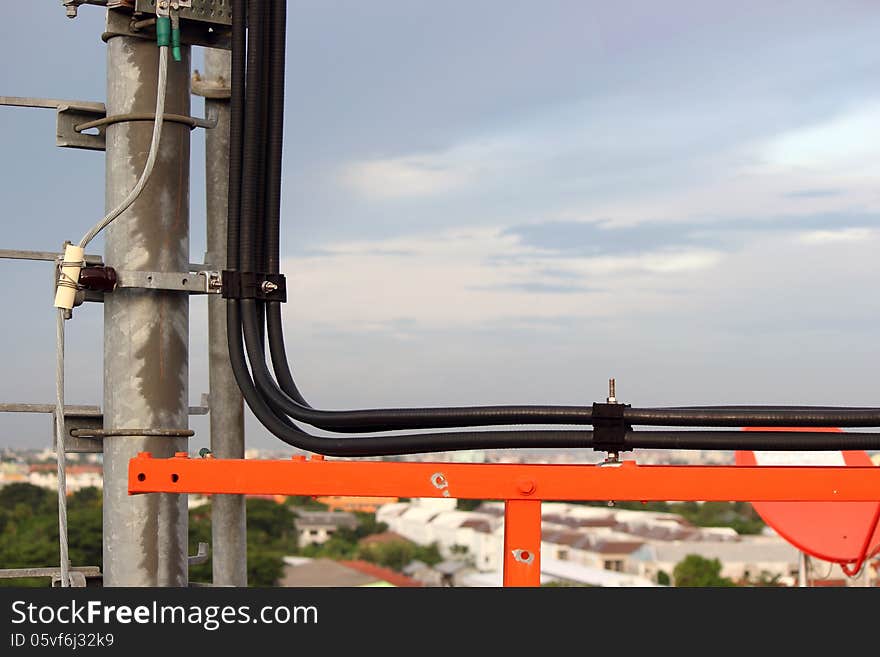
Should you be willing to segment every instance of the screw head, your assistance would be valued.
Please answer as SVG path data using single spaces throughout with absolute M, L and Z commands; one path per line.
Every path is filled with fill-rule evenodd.
M 526 479 L 522 479 L 517 482 L 517 487 L 520 492 L 525 495 L 530 495 L 535 492 L 536 487 L 535 482 L 531 480 Z

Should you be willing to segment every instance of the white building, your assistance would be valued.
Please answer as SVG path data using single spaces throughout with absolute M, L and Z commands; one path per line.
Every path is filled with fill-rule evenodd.
M 330 512 L 320 511 L 316 512 L 302 511 L 297 511 L 297 518 L 293 521 L 298 534 L 299 547 L 303 547 L 312 544 L 320 544 L 325 542 L 337 531 L 342 527 L 354 529 L 358 523 L 354 514 L 347 512 Z
M 707 559 L 717 559 L 722 563 L 721 576 L 735 581 L 757 581 L 763 574 L 769 578 L 776 576 L 788 578 L 797 577 L 799 557 L 798 550 L 782 538 L 762 536 L 758 537 L 743 537 L 738 541 L 694 541 L 652 542 L 643 546 L 632 555 L 632 561 L 637 564 L 637 574 L 655 581 L 659 571 L 664 571 L 672 578 L 675 566 L 692 553 Z

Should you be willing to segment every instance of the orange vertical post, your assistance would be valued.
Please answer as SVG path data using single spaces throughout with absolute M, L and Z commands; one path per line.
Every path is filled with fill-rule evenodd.
M 503 586 L 508 587 L 536 587 L 540 585 L 541 504 L 541 500 L 513 500 L 506 500 L 505 507 Z

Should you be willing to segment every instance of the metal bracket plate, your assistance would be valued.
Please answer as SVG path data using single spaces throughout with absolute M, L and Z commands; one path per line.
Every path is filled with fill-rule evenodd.
M 219 272 L 201 271 L 194 273 L 169 272 L 133 271 L 117 271 L 117 288 L 133 288 L 174 291 L 187 292 L 191 294 L 216 294 L 220 292 L 211 282 L 220 278 Z
M 81 124 L 104 118 L 106 114 L 105 104 L 99 102 L 4 96 L 0 96 L 0 105 L 56 109 L 56 145 L 60 147 L 78 148 L 92 150 L 105 150 L 105 137 L 103 128 L 98 128 L 98 134 L 87 134 L 76 131 L 75 127 Z
M 229 50 L 231 49 L 231 15 L 226 25 L 222 21 L 210 22 L 203 14 L 195 13 L 197 1 L 192 9 L 182 9 L 179 16 L 190 19 L 181 21 L 181 42 L 185 45 L 194 45 Z M 126 0 L 109 4 L 108 9 L 116 9 L 107 13 L 106 27 L 101 39 L 106 41 L 115 36 L 127 36 L 155 41 L 155 28 L 150 26 L 138 27 L 138 17 L 144 14 L 156 14 L 155 5 L 133 14 L 135 0 Z M 138 5 L 142 4 L 141 0 L 137 0 Z
M 85 413 L 65 413 L 65 428 L 67 432 L 64 443 L 65 453 L 103 453 L 103 444 L 101 440 L 91 437 L 72 436 L 70 432 L 76 429 L 99 430 L 103 428 L 103 416 L 101 410 L 96 407 L 93 412 Z M 53 449 L 56 448 L 57 437 L 55 433 L 55 413 L 53 410 L 50 428 Z
M 83 104 L 58 105 L 56 112 L 56 145 L 62 147 L 77 148 L 91 150 L 105 150 L 106 145 L 105 136 L 105 131 L 103 127 L 96 128 L 97 133 L 93 134 L 78 131 L 74 128 L 80 124 L 104 118 L 107 114 L 103 103 Z
M 222 25 L 232 25 L 232 0 L 190 0 L 189 6 L 185 6 L 183 2 L 180 3 L 180 18 Z M 156 0 L 135 0 L 133 9 L 137 12 L 156 14 Z

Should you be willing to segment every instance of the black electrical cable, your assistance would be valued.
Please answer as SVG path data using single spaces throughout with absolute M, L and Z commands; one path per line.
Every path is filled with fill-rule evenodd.
M 749 426 L 788 427 L 872 427 L 880 425 L 880 410 L 871 408 L 827 408 L 818 410 L 807 407 L 790 408 L 750 407 L 740 409 L 729 407 L 704 409 L 698 408 L 675 409 L 671 408 L 652 409 L 640 408 L 628 408 L 624 410 L 623 417 L 629 423 L 635 425 L 668 426 L 735 427 Z
M 266 273 L 280 273 L 280 219 L 285 88 L 286 54 L 286 2 L 272 2 L 269 72 L 266 92 L 268 96 L 267 108 L 268 112 L 267 126 L 268 130 L 266 146 L 265 229 L 266 257 Z
M 262 49 L 259 94 L 259 119 L 256 124 L 256 134 L 253 141 L 260 147 L 260 153 L 253 171 L 253 182 L 254 194 L 259 200 L 253 219 L 254 244 L 254 262 L 252 271 L 267 272 L 267 193 L 270 173 L 267 166 L 266 145 L 270 137 L 272 126 L 270 126 L 270 107 L 267 98 L 271 90 L 273 34 L 277 31 L 272 24 L 272 6 L 286 4 L 286 0 L 270 2 L 263 0 L 250 0 L 258 8 L 262 15 L 261 19 L 264 31 L 260 45 Z M 259 304 L 261 311 L 263 303 Z
M 264 89 L 261 84 L 263 67 L 262 47 L 265 36 L 265 25 L 263 12 L 264 4 L 258 0 L 249 0 L 247 19 L 248 34 L 247 41 L 247 64 L 246 81 L 244 89 L 244 129 L 241 178 L 236 184 L 241 185 L 240 236 L 239 243 L 233 247 L 239 250 L 239 264 L 242 271 L 255 272 L 257 267 L 256 256 L 259 249 L 258 242 L 262 237 L 256 234 L 255 228 L 259 221 L 258 215 L 263 213 L 264 197 L 262 191 L 255 183 L 255 177 L 264 156 L 263 144 L 260 139 Z M 232 89 L 233 94 L 240 90 Z
M 270 123 L 267 150 L 266 226 L 267 256 L 267 273 L 280 273 L 280 233 L 281 177 L 283 142 L 286 56 L 286 2 L 275 2 L 273 6 L 271 39 L 273 43 L 270 66 L 271 70 L 269 93 Z M 294 401 L 305 407 L 311 408 L 294 381 L 286 353 L 284 342 L 280 301 L 270 301 L 265 304 L 268 340 L 273 369 L 280 388 Z
M 624 441 L 626 449 L 640 448 L 645 449 L 749 450 L 779 451 L 784 450 L 804 451 L 821 450 L 880 450 L 880 433 L 771 431 L 633 431 L 626 434 Z
M 226 265 L 229 270 L 239 270 L 242 169 L 244 134 L 244 95 L 241 91 L 245 88 L 246 78 L 246 63 L 245 59 L 246 39 L 246 0 L 233 0 L 233 15 L 231 43 L 231 86 L 230 109 L 230 145 L 227 223 L 227 260 Z

